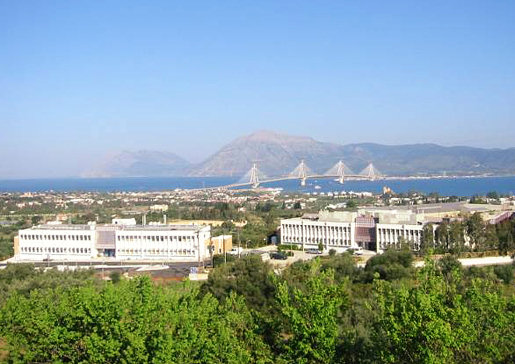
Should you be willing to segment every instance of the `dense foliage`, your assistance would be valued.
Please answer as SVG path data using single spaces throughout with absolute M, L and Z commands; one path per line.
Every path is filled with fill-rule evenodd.
M 26 227 L 25 221 L 21 220 L 12 223 L 12 225 L 0 225 L 0 260 L 3 260 L 12 257 L 14 253 L 13 245 L 13 241 L 14 237 L 19 229 Z
M 147 277 L 101 282 L 88 271 L 67 273 L 51 271 L 45 273 L 37 272 L 32 266 L 12 265 L 0 272 L 0 358 L 11 362 L 164 363 L 291 363 L 415 362 L 442 363 L 465 362 L 513 362 L 515 358 L 515 299 L 512 283 L 513 266 L 465 269 L 453 257 L 434 262 L 428 259 L 424 268 L 416 270 L 410 266 L 413 258 L 408 252 L 388 252 L 370 260 L 364 269 L 357 268 L 351 254 L 335 254 L 308 262 L 297 262 L 279 274 L 256 256 L 248 256 L 217 267 L 204 284 L 185 283 L 157 286 Z
M 506 254 L 515 250 L 515 244 L 514 240 L 515 230 L 515 219 L 509 219 L 495 225 L 487 222 L 483 221 L 479 213 L 474 213 L 461 220 L 457 219 L 450 221 L 443 221 L 435 230 L 433 235 L 433 225 L 429 224 L 425 226 L 421 247 L 421 253 L 425 253 L 432 249 L 437 253 L 451 253 L 458 254 L 468 251 L 481 252 L 497 250 L 501 254 Z

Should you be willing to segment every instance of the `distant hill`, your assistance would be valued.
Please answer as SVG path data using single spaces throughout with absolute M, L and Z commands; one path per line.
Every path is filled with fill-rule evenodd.
M 298 164 L 301 158 L 305 159 L 308 164 L 315 163 L 322 168 L 329 167 L 333 159 L 341 155 L 341 146 L 328 143 L 322 143 L 308 137 L 293 136 L 265 131 L 260 131 L 250 135 L 239 138 L 223 147 L 204 162 L 190 170 L 190 176 L 240 176 L 249 170 L 253 161 L 257 161 L 260 170 L 269 176 L 282 175 L 291 170 Z
M 515 148 L 505 149 L 485 149 L 459 146 L 455 147 L 446 147 L 434 144 L 386 145 L 367 143 L 341 145 L 317 141 L 310 137 L 294 136 L 267 131 L 259 131 L 250 135 L 238 138 L 224 146 L 217 152 L 201 163 L 193 165 L 176 154 L 166 152 L 150 151 L 123 152 L 109 157 L 98 166 L 83 175 L 89 177 L 170 176 L 243 176 L 251 167 L 253 162 L 257 162 L 259 170 L 268 176 L 284 176 L 294 169 L 302 159 L 315 173 L 324 173 L 341 159 L 351 169 L 358 174 L 371 161 L 379 171 L 388 176 L 465 175 L 515 175 Z
M 142 150 L 144 151 L 125 151 L 108 157 L 96 167 L 89 171 L 84 173 L 82 177 L 134 177 L 181 176 L 186 175 L 187 171 L 191 164 L 183 158 L 173 153 L 165 152 Z
M 341 159 L 355 172 L 358 172 L 371 162 L 385 175 L 435 175 L 446 174 L 450 175 L 515 174 L 515 148 L 505 149 L 486 149 L 467 147 L 446 147 L 433 144 L 418 144 L 391 146 L 368 143 L 342 145 L 317 141 L 309 137 L 293 136 L 267 131 L 261 131 L 239 138 L 226 145 L 202 163 L 189 169 L 189 176 L 239 176 L 245 174 L 256 160 L 260 170 L 268 176 L 276 176 L 288 174 L 303 159 L 314 172 L 323 173 Z

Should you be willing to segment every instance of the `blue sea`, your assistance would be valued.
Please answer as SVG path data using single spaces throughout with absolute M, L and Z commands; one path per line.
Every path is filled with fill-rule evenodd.
M 444 196 L 462 196 L 483 195 L 494 190 L 501 194 L 515 194 L 515 177 L 475 177 L 473 178 L 444 178 L 430 179 L 358 181 L 347 181 L 342 185 L 332 179 L 318 179 L 308 180 L 306 186 L 301 187 L 299 181 L 291 180 L 269 183 L 261 186 L 266 187 L 282 188 L 285 192 L 320 192 L 347 191 L 380 193 L 384 185 L 399 193 L 413 191 L 425 193 L 436 192 Z M 179 189 L 188 189 L 220 186 L 235 183 L 238 178 L 222 177 L 216 178 L 184 177 L 141 178 L 83 178 L 0 180 L 0 192 L 33 192 L 52 191 L 61 192 L 84 191 L 108 192 L 123 191 L 159 191 Z

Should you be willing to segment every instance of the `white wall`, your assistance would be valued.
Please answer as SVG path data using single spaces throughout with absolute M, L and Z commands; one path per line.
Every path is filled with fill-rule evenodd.
M 27 229 L 19 231 L 19 242 L 20 254 L 16 257 L 20 260 L 42 260 L 48 258 L 55 260 L 67 260 L 88 259 L 97 255 L 95 247 L 95 231 L 87 229 L 80 230 L 72 229 L 68 230 L 54 229 Z
M 281 220 L 281 244 L 295 244 L 305 249 L 314 248 L 318 248 L 318 244 L 322 243 L 325 249 L 345 250 L 351 247 L 357 247 L 354 238 L 354 229 L 352 223 L 327 222 L 308 220 L 310 219 L 289 219 L 285 220 Z
M 171 259 L 197 261 L 200 255 L 201 260 L 209 256 L 205 242 L 210 236 L 210 227 L 204 227 L 197 231 L 190 229 L 179 229 L 175 230 L 142 228 L 143 229 L 126 229 L 119 227 L 115 232 L 116 259 Z M 43 229 L 32 228 L 19 231 L 19 244 L 20 252 L 15 258 L 19 260 L 40 261 L 44 259 L 59 260 L 71 260 L 90 259 L 99 256 L 96 247 L 96 230 L 91 230 L 91 228 L 77 229 Z

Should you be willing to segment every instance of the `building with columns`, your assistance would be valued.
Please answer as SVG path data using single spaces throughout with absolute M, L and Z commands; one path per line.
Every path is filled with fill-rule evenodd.
M 353 247 L 357 247 L 354 237 L 355 233 L 355 225 L 351 222 L 354 218 L 354 213 L 340 213 L 336 216 L 320 216 L 326 212 L 322 211 L 317 215 L 312 215 L 296 218 L 281 220 L 281 244 L 295 244 L 305 249 L 318 248 L 320 242 L 328 249 L 334 249 L 338 251 L 343 251 Z
M 377 251 L 383 250 L 398 245 L 403 242 L 409 243 L 415 250 L 419 250 L 424 223 L 422 218 L 412 211 L 406 210 L 361 209 L 357 212 L 337 212 L 321 211 L 317 214 L 306 215 L 302 217 L 281 220 L 281 244 L 297 244 L 301 249 L 317 249 L 320 243 L 324 246 L 324 250 L 333 249 L 340 252 L 350 249 L 362 248 Z

